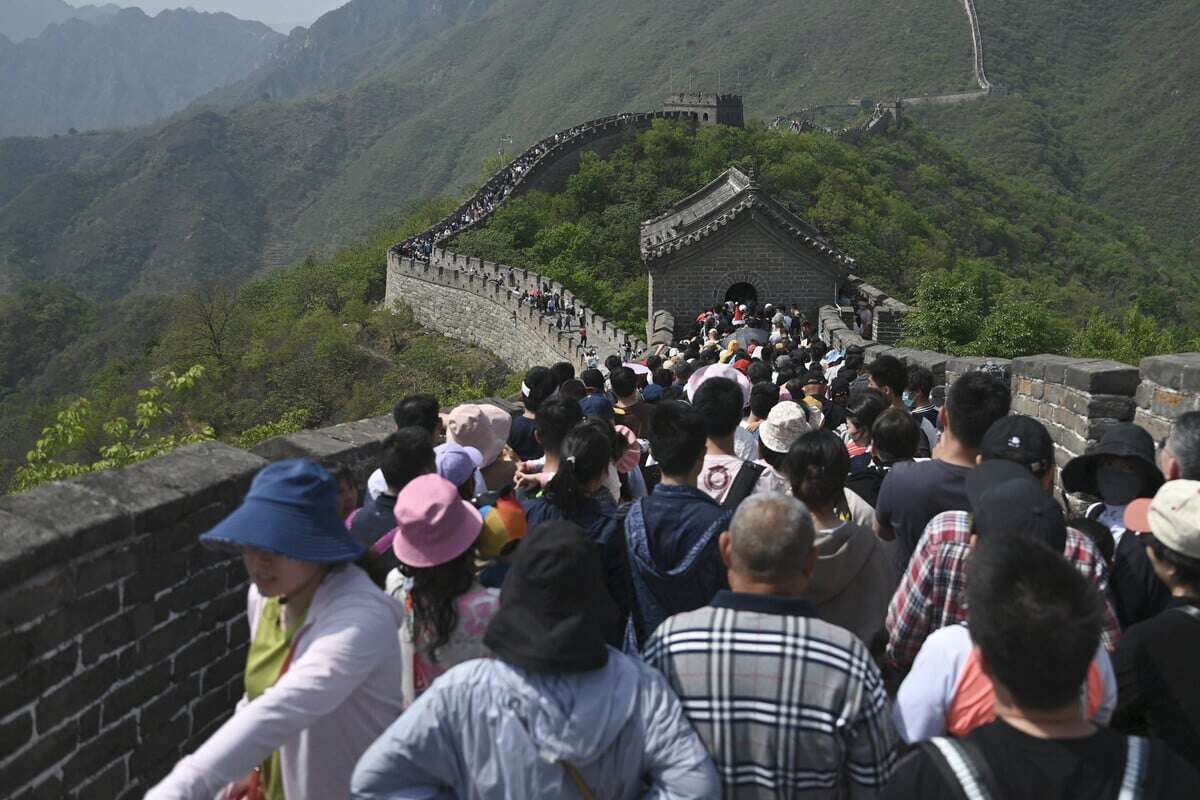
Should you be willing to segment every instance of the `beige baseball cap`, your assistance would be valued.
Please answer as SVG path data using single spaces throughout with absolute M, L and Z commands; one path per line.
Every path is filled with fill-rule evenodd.
M 1164 483 L 1153 499 L 1136 499 L 1126 507 L 1124 518 L 1126 528 L 1135 531 L 1152 533 L 1157 540 L 1171 550 L 1185 556 L 1200 559 L 1200 481 L 1188 480 L 1175 480 Z

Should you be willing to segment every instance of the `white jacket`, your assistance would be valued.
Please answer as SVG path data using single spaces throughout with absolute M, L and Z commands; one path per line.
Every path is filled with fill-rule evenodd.
M 348 565 L 332 569 L 317 589 L 303 625 L 295 635 L 295 651 L 288 671 L 267 691 L 250 703 L 244 696 L 235 714 L 194 753 L 182 759 L 167 777 L 146 795 L 147 800 L 209 800 L 230 783 L 242 779 L 275 750 L 280 749 L 285 795 L 295 800 L 347 798 L 353 768 L 363 752 L 403 711 L 399 631 L 404 609 L 375 585 L 359 567 Z M 252 584 L 248 594 L 248 616 L 253 640 L 264 601 Z
M 355 771 L 351 797 L 358 800 L 526 800 L 579 797 L 560 761 L 574 765 L 593 794 L 604 800 L 702 800 L 721 796 L 716 772 L 705 747 L 684 716 L 681 703 L 660 673 L 646 664 L 610 649 L 607 665 L 591 672 L 551 675 L 531 674 L 496 659 L 475 660 L 456 666 L 439 678 L 365 754 Z

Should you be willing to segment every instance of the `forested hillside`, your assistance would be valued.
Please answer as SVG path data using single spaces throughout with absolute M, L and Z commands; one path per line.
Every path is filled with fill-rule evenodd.
M 1200 196 L 1194 191 L 1200 176 L 1200 67 L 1195 44 L 1200 41 L 1200 16 L 1192 0 L 990 0 L 977 3 L 991 78 L 1008 86 L 1010 94 L 967 106 L 918 112 L 918 119 L 949 140 L 1005 172 L 1028 176 L 1046 186 L 1064 190 L 1147 227 L 1159 240 L 1183 243 L 1193 261 L 1200 255 Z
M 671 88 L 716 88 L 743 90 L 750 116 L 766 116 L 813 102 L 971 86 L 971 50 L 966 17 L 956 0 L 904 1 L 882 5 L 864 0 L 813 0 L 799 16 L 792 3 L 773 0 L 749 5 L 704 0 L 677 0 L 649 5 L 631 0 L 605 0 L 592 4 L 499 0 L 475 19 L 476 4 L 354 2 L 313 26 L 299 51 L 292 41 L 276 72 L 255 78 L 247 92 L 253 99 L 296 83 L 306 91 L 368 80 L 351 88 L 289 102 L 263 102 L 191 112 L 132 136 L 114 157 L 97 165 L 33 177 L 23 193 L 0 208 L 0 272 L 37 279 L 69 277 L 84 293 L 113 297 L 132 291 L 158 291 L 215 275 L 239 280 L 265 267 L 292 263 L 311 252 L 326 253 L 369 232 L 387 211 L 415 199 L 459 191 L 476 176 L 481 158 L 500 149 L 516 150 L 557 129 L 620 110 L 658 108 Z M 423 19 L 439 18 L 436 9 L 458 9 L 462 20 L 424 38 L 398 33 L 392 47 L 379 44 L 371 34 L 423 7 Z
M 0 136 L 43 135 L 95 128 L 118 128 L 149 122 L 179 110 L 203 93 L 242 78 L 265 61 L 283 37 L 263 24 L 239 20 L 227 14 L 203 14 L 188 10 L 163 11 L 152 18 L 132 7 L 93 21 L 73 19 L 51 25 L 35 37 L 0 49 Z

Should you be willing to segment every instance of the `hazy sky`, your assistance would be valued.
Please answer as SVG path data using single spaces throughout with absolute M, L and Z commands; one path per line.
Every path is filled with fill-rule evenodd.
M 324 13 L 345 4 L 348 0 L 68 0 L 72 5 L 81 6 L 89 3 L 101 5 L 108 1 L 124 7 L 137 6 L 151 15 L 167 8 L 191 7 L 197 10 L 210 12 L 225 11 L 241 18 L 262 21 L 285 32 L 295 25 L 308 25 Z

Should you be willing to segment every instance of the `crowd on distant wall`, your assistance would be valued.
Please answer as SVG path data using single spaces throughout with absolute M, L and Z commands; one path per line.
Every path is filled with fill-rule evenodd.
M 556 133 L 534 144 L 495 174 L 465 203 L 448 216 L 425 231 L 399 244 L 396 248 L 402 257 L 429 260 L 435 247 L 487 218 L 497 206 L 509 197 L 532 168 L 548 153 L 560 145 L 578 137 L 603 124 L 632 118 L 634 114 L 625 113 L 581 124 Z
M 635 362 L 617 356 L 582 372 L 564 361 L 525 372 L 518 413 L 488 403 L 442 408 L 430 394 L 400 398 L 375 471 L 366 482 L 305 460 L 280 461 L 261 469 L 242 505 L 201 539 L 241 555 L 250 577 L 245 695 L 232 717 L 146 795 L 150 798 L 741 798 L 1200 798 L 1200 472 L 1200 413 L 1185 414 L 1160 443 L 1132 424 L 1112 426 L 1095 449 L 1057 469 L 1053 441 L 1038 420 L 1010 413 L 1010 390 L 1002 370 L 980 368 L 938 388 L 930 371 L 884 355 L 867 362 L 861 349 L 832 350 L 798 308 L 733 301 L 698 311 L 688 335 Z M 1083 514 L 1066 513 L 1055 488 L 1092 500 Z

